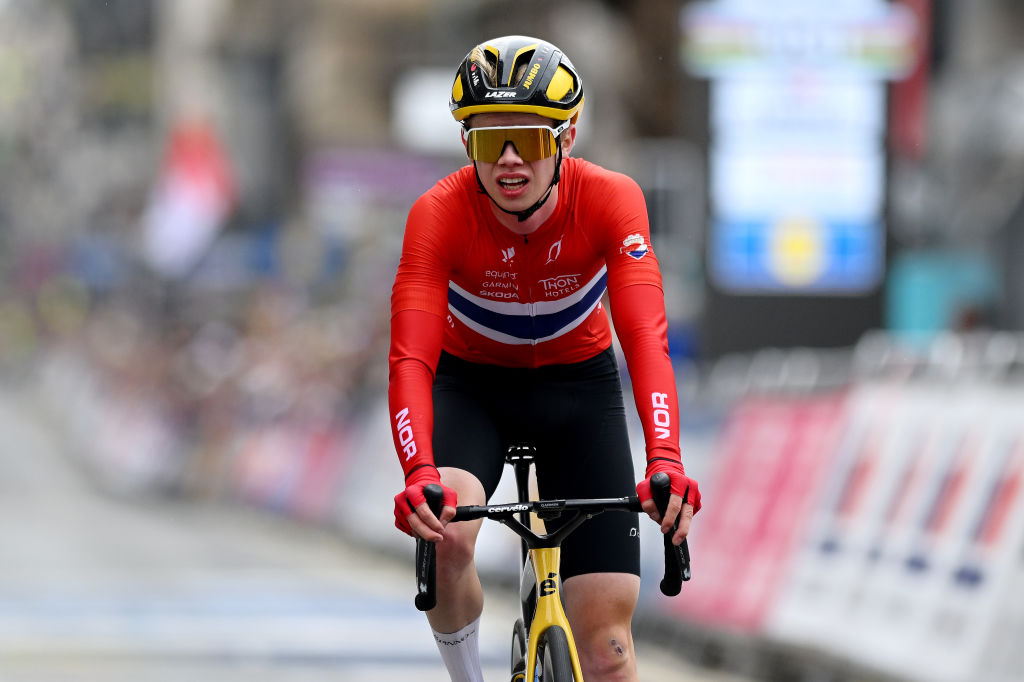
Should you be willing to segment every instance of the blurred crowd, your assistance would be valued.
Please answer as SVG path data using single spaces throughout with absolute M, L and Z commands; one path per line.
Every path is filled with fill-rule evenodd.
M 317 303 L 272 281 L 257 285 L 233 306 L 232 315 L 163 317 L 145 306 L 145 298 L 119 296 L 97 301 L 76 280 L 64 277 L 46 284 L 32 302 L 8 302 L 0 339 L 6 376 L 41 380 L 48 409 L 66 426 L 78 449 L 114 484 L 126 490 L 153 491 L 209 497 L 227 494 L 240 473 L 233 468 L 247 465 L 256 476 L 261 462 L 244 460 L 257 445 L 265 456 L 302 460 L 310 448 L 335 446 L 351 420 L 358 419 L 361 393 L 380 385 L 381 350 L 386 329 L 385 307 L 370 308 L 348 302 Z M 273 438 L 285 438 L 279 452 L 270 452 Z

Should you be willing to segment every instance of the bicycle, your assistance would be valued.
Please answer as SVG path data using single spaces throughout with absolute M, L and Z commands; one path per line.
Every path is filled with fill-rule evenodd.
M 532 447 L 519 445 L 508 448 L 505 460 L 513 466 L 519 502 L 512 504 L 458 506 L 451 522 L 489 518 L 508 527 L 520 537 L 522 565 L 520 580 L 521 614 L 513 625 L 511 659 L 511 682 L 583 682 L 576 645 L 561 600 L 560 549 L 562 541 L 586 520 L 605 511 L 643 512 L 637 496 L 617 498 L 529 500 L 528 478 L 535 451 Z M 417 592 L 414 605 L 422 612 L 435 607 L 436 551 L 433 543 L 417 538 L 416 547 Z M 659 587 L 665 596 L 675 596 L 680 592 L 682 582 L 690 580 L 690 559 L 687 541 L 678 546 L 671 544 L 671 532 L 664 535 L 665 573 Z M 652 477 L 652 495 L 660 513 L 664 514 L 670 496 L 669 477 L 662 473 Z M 552 533 L 541 534 L 530 527 L 531 513 L 543 521 L 560 517 L 564 513 L 573 513 L 566 523 Z M 424 489 L 428 504 L 435 515 L 440 513 L 442 492 L 439 486 L 431 485 Z

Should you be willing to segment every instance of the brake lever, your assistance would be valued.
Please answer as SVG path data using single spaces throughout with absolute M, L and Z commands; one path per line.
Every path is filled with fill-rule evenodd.
M 677 546 L 672 543 L 672 537 L 678 527 L 678 517 L 671 530 L 663 535 L 665 563 L 665 573 L 660 585 L 661 592 L 667 596 L 677 596 L 681 590 L 682 582 L 690 580 L 691 576 L 689 548 L 685 537 L 681 544 Z M 651 476 L 651 487 L 652 497 L 660 514 L 665 515 L 671 494 L 671 481 L 669 476 L 662 471 Z
M 417 591 L 415 602 L 416 608 L 421 611 L 428 611 L 436 607 L 436 547 L 434 543 L 417 537 L 416 542 L 416 569 Z M 443 490 L 438 484 L 429 484 L 422 489 L 429 508 L 435 516 L 440 516 L 443 500 Z

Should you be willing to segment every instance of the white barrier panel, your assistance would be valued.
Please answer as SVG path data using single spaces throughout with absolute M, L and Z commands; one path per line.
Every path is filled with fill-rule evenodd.
M 895 458 L 888 453 L 902 450 L 902 431 L 891 428 L 890 424 L 911 421 L 916 407 L 907 397 L 902 385 L 861 385 L 850 392 L 844 419 L 844 425 L 834 453 L 822 453 L 830 462 L 829 470 L 815 493 L 806 528 L 794 553 L 790 570 L 766 627 L 767 634 L 784 641 L 832 649 L 835 642 L 846 635 L 845 619 L 849 617 L 851 600 L 856 598 L 870 545 L 877 532 L 877 509 L 882 507 Z
M 962 520 L 959 533 L 942 547 L 930 601 L 921 612 L 921 626 L 914 651 L 920 654 L 910 668 L 921 679 L 966 682 L 982 679 L 991 680 L 1001 675 L 1006 679 L 1024 680 L 1024 665 L 1007 665 L 1024 642 L 1019 627 L 1014 626 L 1014 605 L 1022 601 L 1021 592 L 1012 590 L 1015 575 L 1019 572 L 1024 548 L 1024 496 L 1020 487 L 1024 476 L 1024 401 L 1021 390 L 978 389 L 983 410 L 975 411 L 976 425 L 985 430 L 985 440 L 972 468 L 963 506 L 953 510 Z M 1006 638 L 1016 630 L 1017 639 Z
M 852 602 L 847 635 L 833 644 L 842 652 L 869 665 L 917 679 L 937 680 L 944 679 L 938 671 L 928 672 L 922 644 L 930 610 L 942 596 L 953 553 L 967 532 L 969 511 L 979 503 L 970 493 L 980 475 L 991 428 L 984 420 L 985 397 L 972 392 L 952 391 L 945 387 L 915 384 L 906 390 L 911 401 L 924 407 L 916 423 L 892 423 L 892 428 L 914 434 L 914 439 L 898 456 L 902 463 L 894 478 L 900 484 L 892 487 L 887 506 L 879 509 L 878 517 L 884 522 L 863 560 L 870 569 L 865 571 L 857 600 Z
M 977 678 L 991 682 L 1018 682 L 1024 678 L 1024 648 L 1021 644 L 1024 640 L 1024 599 L 1019 598 L 1024 592 L 1024 564 L 1018 552 L 1018 559 L 1009 572 L 1005 593 L 1007 597 L 1002 600 L 1001 609 L 992 623 L 991 632 L 980 654 Z
M 866 666 L 924 682 L 972 682 L 978 679 L 1024 679 L 1018 655 L 1022 615 L 1009 586 L 1020 566 L 1024 536 L 1024 405 L 1020 390 L 934 386 L 918 383 L 900 386 L 864 385 L 851 396 L 849 420 L 834 468 L 822 492 L 805 541 L 770 620 L 767 634 L 783 640 L 812 646 Z M 994 673 L 978 677 L 990 658 Z

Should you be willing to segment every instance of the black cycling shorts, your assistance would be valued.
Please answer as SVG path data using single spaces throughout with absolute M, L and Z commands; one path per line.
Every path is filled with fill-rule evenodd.
M 635 494 L 635 483 L 621 387 L 614 355 L 610 348 L 587 360 L 577 363 L 536 368 L 509 368 L 468 362 L 447 353 L 441 355 L 433 388 L 434 415 L 433 446 L 436 466 L 466 469 L 480 480 L 490 501 L 504 469 L 506 451 L 510 445 L 524 443 L 535 446 L 538 490 L 541 498 L 556 499 L 621 497 Z M 622 572 L 640 575 L 637 513 L 605 512 L 588 520 L 562 542 L 562 579 L 586 573 Z M 557 520 L 547 522 L 549 529 L 559 524 Z

